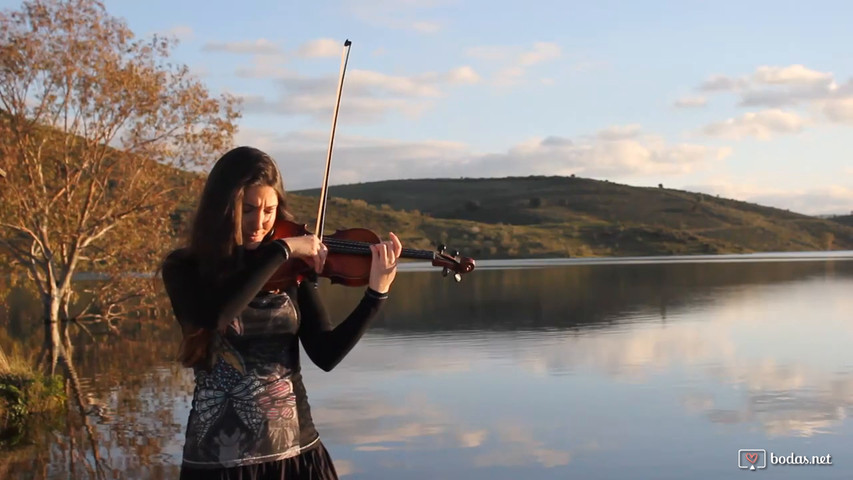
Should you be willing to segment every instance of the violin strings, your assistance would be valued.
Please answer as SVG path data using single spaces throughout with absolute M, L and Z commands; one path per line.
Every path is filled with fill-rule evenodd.
M 370 247 L 373 243 L 361 241 L 324 238 L 323 243 L 327 245 L 330 249 L 339 253 L 370 254 Z M 406 258 L 415 258 L 431 260 L 434 258 L 434 253 L 429 251 L 404 248 L 401 253 L 401 257 Z

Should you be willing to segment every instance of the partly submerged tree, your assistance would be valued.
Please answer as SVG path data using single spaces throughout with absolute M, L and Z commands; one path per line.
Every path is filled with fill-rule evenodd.
M 52 372 L 58 360 L 70 354 L 70 324 L 86 328 L 94 322 L 113 328 L 113 321 L 145 306 L 153 282 L 138 273 L 153 272 L 174 237 L 172 217 L 189 184 L 201 177 L 190 173 L 176 175 L 175 167 L 197 173 L 231 145 L 238 115 L 236 99 L 229 96 L 214 97 L 186 68 L 168 61 L 174 40 L 157 36 L 138 40 L 122 20 L 111 16 L 100 2 L 93 0 L 34 0 L 24 2 L 19 10 L 0 12 L 0 168 L 7 174 L 0 184 L 0 246 L 27 275 L 43 301 L 45 329 L 45 361 Z M 78 272 L 99 273 L 99 282 L 78 282 Z

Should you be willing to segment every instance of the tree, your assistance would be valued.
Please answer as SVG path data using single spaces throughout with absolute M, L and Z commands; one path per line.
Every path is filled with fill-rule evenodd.
M 24 2 L 19 10 L 0 12 L 0 168 L 7 172 L 0 189 L 0 244 L 19 269 L 24 269 L 43 302 L 45 330 L 45 360 L 51 373 L 60 359 L 70 360 L 70 324 L 88 331 L 94 322 L 113 329 L 116 321 L 151 305 L 153 281 L 136 274 L 154 271 L 175 234 L 170 216 L 185 196 L 199 186 L 200 171 L 231 145 L 239 116 L 236 99 L 230 96 L 212 97 L 202 83 L 191 75 L 188 68 L 168 62 L 175 40 L 158 36 L 138 40 L 121 19 L 110 16 L 100 2 L 93 0 L 34 0 Z M 79 281 L 78 271 L 96 273 L 103 282 Z

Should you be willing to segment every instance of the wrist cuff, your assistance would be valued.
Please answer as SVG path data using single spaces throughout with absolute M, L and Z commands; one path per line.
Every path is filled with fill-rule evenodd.
M 291 251 L 289 246 L 288 245 L 284 240 L 280 239 L 277 239 L 272 242 L 276 244 L 277 244 L 282 250 L 285 256 L 285 260 L 289 259 L 291 255 Z
M 383 299 L 387 299 L 388 297 L 388 293 L 380 293 L 373 289 L 369 287 L 368 287 L 365 293 L 365 295 L 370 297 L 373 298 L 382 300 Z

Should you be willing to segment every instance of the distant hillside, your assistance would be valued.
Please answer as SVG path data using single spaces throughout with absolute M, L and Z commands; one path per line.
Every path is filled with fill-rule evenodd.
M 398 230 L 409 229 L 413 239 L 419 235 L 432 239 L 438 235 L 466 254 L 483 257 L 622 255 L 650 255 L 771 251 L 853 250 L 853 226 L 834 220 L 821 219 L 766 206 L 673 189 L 638 187 L 582 178 L 532 176 L 488 179 L 433 179 L 384 181 L 330 187 L 330 197 L 338 202 L 334 208 L 330 204 L 330 214 L 387 224 L 401 222 Z M 294 210 L 304 201 L 306 219 L 315 217 L 317 189 L 293 192 Z
M 830 220 L 849 226 L 853 226 L 853 214 L 849 215 L 843 216 L 835 216 L 830 218 Z

